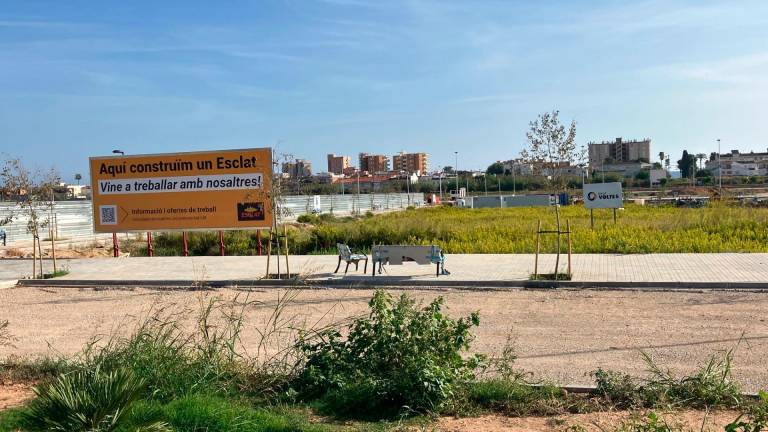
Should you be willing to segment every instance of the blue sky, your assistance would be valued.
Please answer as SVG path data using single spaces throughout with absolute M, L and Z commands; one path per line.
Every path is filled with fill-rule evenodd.
M 516 157 L 525 142 L 526 124 L 541 112 L 559 108 L 562 120 L 578 122 L 577 142 L 618 138 L 652 138 L 652 155 L 665 150 L 678 159 L 682 150 L 710 153 L 721 137 L 724 149 L 766 150 L 768 143 L 768 1 L 442 1 L 428 0 L 140 1 L 0 1 L 0 149 L 39 167 L 54 165 L 67 180 L 77 171 L 87 176 L 87 157 L 122 149 L 129 154 L 268 146 L 312 161 L 317 172 L 325 170 L 325 153 L 427 151 L 433 167 L 453 164 L 453 151 L 459 151 L 459 168 L 483 168 L 495 160 Z

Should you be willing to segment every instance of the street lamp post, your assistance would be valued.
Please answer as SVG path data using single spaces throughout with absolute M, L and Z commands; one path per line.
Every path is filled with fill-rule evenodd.
M 116 149 L 111 152 L 114 154 L 119 154 L 124 156 L 124 151 Z
M 411 202 L 410 191 L 410 185 L 411 179 L 409 174 L 406 174 L 407 196 L 408 194 L 408 204 L 409 206 Z
M 359 215 L 360 211 L 360 175 L 358 170 L 357 175 L 357 198 L 356 196 L 357 204 L 357 212 Z
M 513 196 L 516 196 L 516 177 L 515 168 L 516 164 L 513 160 L 512 164 L 512 168 L 513 184 Z
M 442 178 L 443 174 L 441 171 L 438 175 L 439 175 L 438 180 L 439 178 L 439 186 L 440 200 L 442 203 L 443 197 L 442 182 Z
M 454 169 L 456 177 L 456 200 L 458 203 L 459 191 L 459 181 L 458 160 L 458 151 L 455 151 L 455 164 Z
M 722 198 L 722 177 L 721 156 L 721 139 L 717 138 L 718 148 L 718 153 L 717 158 L 718 162 L 719 182 L 719 193 Z

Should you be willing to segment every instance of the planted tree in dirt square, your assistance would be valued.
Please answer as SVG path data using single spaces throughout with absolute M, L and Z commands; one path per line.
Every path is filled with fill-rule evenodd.
M 56 171 L 52 169 L 46 172 L 33 173 L 23 165 L 20 159 L 6 157 L 0 171 L 0 193 L 4 199 L 10 199 L 16 203 L 15 208 L 4 218 L 0 221 L 0 225 L 5 225 L 18 218 L 26 221 L 26 231 L 33 237 L 33 276 L 43 276 L 42 263 L 42 247 L 40 243 L 40 232 L 50 224 L 54 204 L 53 197 L 53 190 L 59 178 Z M 57 271 L 56 266 L 54 236 L 51 235 L 53 267 L 53 274 Z M 38 272 L 36 256 L 40 256 L 40 267 Z

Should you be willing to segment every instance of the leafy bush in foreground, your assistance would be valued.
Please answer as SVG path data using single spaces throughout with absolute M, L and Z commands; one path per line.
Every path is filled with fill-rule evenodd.
M 473 372 L 482 359 L 476 355 L 464 360 L 461 353 L 468 350 L 473 337 L 469 330 L 480 323 L 478 313 L 456 320 L 443 315 L 443 298 L 438 298 L 422 309 L 404 293 L 396 301 L 384 291 L 377 291 L 369 303 L 370 313 L 367 317 L 357 319 L 348 326 L 348 337 L 344 340 L 338 330 L 329 330 L 319 334 L 320 340 L 305 341 L 301 347 L 307 358 L 305 367 L 298 380 L 300 390 L 304 395 L 322 398 L 323 408 L 336 414 L 386 416 L 405 411 L 422 412 L 438 410 L 454 398 L 458 385 L 473 378 Z
M 34 389 L 36 397 L 29 405 L 25 415 L 27 421 L 34 429 L 51 431 L 72 432 L 84 431 L 91 432 L 115 431 L 124 423 L 131 406 L 135 402 L 141 397 L 145 387 L 145 382 L 139 378 L 129 369 L 121 368 L 106 372 L 100 368 L 92 370 L 81 370 L 60 376 L 54 382 Z M 150 419 L 147 423 L 141 425 L 141 431 L 169 431 L 165 424 Z

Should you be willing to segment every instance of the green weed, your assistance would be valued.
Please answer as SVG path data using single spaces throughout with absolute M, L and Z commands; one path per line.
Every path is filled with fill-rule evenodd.
M 732 370 L 733 348 L 721 354 L 714 354 L 692 375 L 677 378 L 672 372 L 659 366 L 648 353 L 642 352 L 641 354 L 646 364 L 649 376 L 641 381 L 626 374 L 600 369 L 592 373 L 596 380 L 596 393 L 607 399 L 612 404 L 621 408 L 689 407 L 694 408 L 732 408 L 740 406 L 743 402 L 739 386 L 733 379 Z
M 725 427 L 725 432 L 757 432 L 768 431 L 768 392 L 762 390 L 759 394 L 759 400 L 755 403 L 747 406 L 744 413 L 731 423 Z
M 146 385 L 144 381 L 127 368 L 119 368 L 107 371 L 98 367 L 92 370 L 81 370 L 59 376 L 54 382 L 34 388 L 35 397 L 24 412 L 25 421 L 34 429 L 41 430 L 67 432 L 105 432 L 116 431 L 124 424 L 131 405 L 141 397 Z M 154 419 L 140 426 L 142 431 L 162 432 L 168 430 L 165 424 Z

